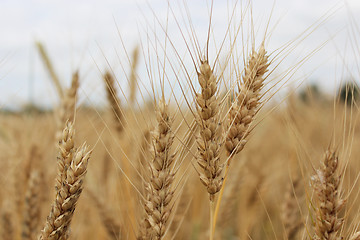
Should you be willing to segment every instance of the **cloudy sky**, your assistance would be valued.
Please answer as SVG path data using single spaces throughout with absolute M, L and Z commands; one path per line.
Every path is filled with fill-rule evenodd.
M 80 68 L 81 84 L 80 101 L 101 105 L 105 102 L 103 87 L 101 80 L 101 71 L 110 65 L 119 76 L 121 88 L 126 92 L 126 80 L 120 76 L 128 71 L 128 61 L 125 53 L 130 54 L 135 45 L 150 43 L 146 39 L 148 35 L 153 35 L 154 28 L 161 39 L 161 30 L 154 15 L 165 25 L 169 3 L 176 18 L 181 22 L 185 9 L 189 9 L 191 20 L 199 38 L 206 35 L 209 18 L 209 1 L 199 0 L 188 1 L 185 8 L 183 1 L 149 0 L 97 0 L 0 0 L 0 106 L 20 106 L 31 100 L 38 104 L 52 106 L 58 101 L 55 90 L 36 50 L 34 42 L 40 41 L 45 45 L 56 71 L 64 85 L 68 85 L 73 71 Z M 360 54 L 358 50 L 360 40 L 358 24 L 360 25 L 360 0 L 343 1 L 323 0 L 279 0 L 275 2 L 270 0 L 254 0 L 252 8 L 254 23 L 260 35 L 267 24 L 260 24 L 270 20 L 271 37 L 267 45 L 268 51 L 274 51 L 293 39 L 299 39 L 299 35 L 311 26 L 313 30 L 304 40 L 296 42 L 296 48 L 283 54 L 284 59 L 278 71 L 285 70 L 313 52 L 310 60 L 305 62 L 295 73 L 293 81 L 318 82 L 326 91 L 331 92 L 341 79 L 353 77 L 360 79 L 358 68 L 360 63 L 357 59 Z M 213 31 L 221 35 L 228 26 L 231 7 L 236 1 L 214 0 L 213 17 L 212 21 Z M 168 34 L 174 45 L 181 50 L 186 48 L 173 18 L 168 24 Z M 246 6 L 246 1 L 237 1 L 238 11 L 234 19 L 240 19 L 242 9 Z M 146 75 L 145 59 L 140 60 L 139 75 Z

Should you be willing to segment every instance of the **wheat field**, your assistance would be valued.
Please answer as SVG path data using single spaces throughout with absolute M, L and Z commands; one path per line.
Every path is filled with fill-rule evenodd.
M 206 34 L 201 38 L 190 16 L 182 20 L 176 17 L 169 2 L 167 21 L 163 21 L 154 15 L 153 23 L 143 29 L 145 36 L 134 49 L 125 49 L 128 61 L 114 67 L 104 55 L 105 68 L 99 63 L 96 70 L 104 93 L 103 106 L 79 101 L 91 93 L 84 92 L 86 71 L 80 67 L 73 72 L 68 86 L 58 75 L 52 53 L 43 42 L 38 41 L 33 45 L 43 63 L 43 69 L 57 94 L 59 101 L 48 110 L 31 104 L 19 111 L 2 110 L 0 114 L 1 183 L 0 192 L 0 235 L 3 240 L 24 239 L 187 239 L 191 240 L 204 239 L 271 239 L 360 240 L 359 174 L 360 170 L 360 129 L 357 85 L 350 85 L 333 95 L 322 93 L 311 87 L 305 88 L 306 78 L 299 83 L 294 74 L 323 46 L 314 46 L 289 67 L 284 67 L 288 56 L 295 49 L 327 19 L 329 15 L 324 15 L 295 39 L 289 39 L 277 49 L 269 48 L 273 32 L 270 17 L 263 25 L 263 30 L 257 30 L 251 1 L 236 2 L 228 17 L 228 28 L 217 32 L 212 17 L 216 10 L 210 0 L 208 4 Z M 185 48 L 177 47 L 178 40 L 169 33 L 175 32 L 167 26 L 168 20 L 177 23 L 177 30 Z M 126 75 L 119 75 L 117 69 L 122 68 Z M 140 64 L 145 71 L 139 71 Z

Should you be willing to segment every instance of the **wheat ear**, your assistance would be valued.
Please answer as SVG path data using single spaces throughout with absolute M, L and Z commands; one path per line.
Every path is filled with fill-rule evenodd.
M 164 99 L 161 99 L 158 104 L 158 108 L 156 112 L 157 121 L 157 125 L 155 129 L 152 133 L 152 145 L 151 149 L 152 155 L 152 159 L 150 163 L 150 181 L 146 183 L 145 190 L 147 194 L 144 206 L 146 214 L 145 219 L 140 228 L 138 239 L 162 239 L 168 226 L 168 222 L 172 209 L 172 203 L 174 192 L 172 189 L 172 184 L 175 174 L 172 165 L 174 161 L 174 155 L 170 152 L 174 137 L 171 128 L 172 121 L 169 115 L 168 108 Z
M 120 106 L 120 100 L 117 95 L 117 92 L 115 86 L 115 81 L 113 75 L 109 72 L 107 70 L 103 77 L 104 82 L 105 80 L 106 88 L 106 93 L 108 101 L 109 102 L 112 109 L 115 126 L 116 131 L 120 134 L 123 130 L 123 114 L 122 110 Z
M 74 134 L 73 124 L 68 121 L 63 132 L 62 138 L 59 142 L 58 173 L 55 185 L 56 194 L 55 199 L 48 217 L 39 239 L 43 240 L 50 239 L 67 239 L 68 235 L 67 232 L 69 228 L 73 214 L 74 214 L 76 204 L 79 198 L 83 188 L 83 181 L 87 170 L 87 166 L 91 153 L 85 144 L 78 149 L 75 148 L 73 139 L 75 132 Z
M 258 51 L 253 50 L 248 62 L 245 68 L 243 77 L 239 87 L 239 92 L 236 99 L 232 105 L 228 115 L 229 121 L 228 133 L 226 137 L 225 148 L 229 156 L 240 152 L 244 147 L 246 143 L 246 137 L 249 133 L 249 126 L 253 121 L 256 113 L 261 102 L 261 94 L 260 92 L 263 87 L 265 78 L 264 76 L 268 69 L 269 64 L 267 55 L 263 43 Z M 227 163 L 230 164 L 230 159 Z
M 211 203 L 212 201 L 213 203 L 215 194 L 221 189 L 222 181 L 221 173 L 223 168 L 221 164 L 219 155 L 221 144 L 221 130 L 219 124 L 219 107 L 217 80 L 210 66 L 207 61 L 201 61 L 200 70 L 198 73 L 198 80 L 201 87 L 201 93 L 196 93 L 197 111 L 198 113 L 196 117 L 197 124 L 200 131 L 200 135 L 196 140 L 198 148 L 197 164 L 201 167 L 200 179 L 206 188 L 209 194 Z
M 22 239 L 31 240 L 36 239 L 36 235 L 38 230 L 40 220 L 41 208 L 40 204 L 41 198 L 40 194 L 41 192 L 41 188 L 40 175 L 38 171 L 35 170 L 30 173 L 30 176 L 27 191 L 25 197 L 25 202 L 22 233 Z
M 213 229 L 215 229 L 218 214 L 223 194 L 223 190 L 226 183 L 230 164 L 232 157 L 243 149 L 246 143 L 246 138 L 250 131 L 250 125 L 253 121 L 261 103 L 261 94 L 260 92 L 263 87 L 266 73 L 269 65 L 268 57 L 263 42 L 258 51 L 253 50 L 247 63 L 242 78 L 242 80 L 239 86 L 239 92 L 234 102 L 231 107 L 228 115 L 229 123 L 225 144 L 225 149 L 229 157 L 226 165 L 223 183 L 215 208 L 213 224 Z
M 341 227 L 343 223 L 343 219 L 338 216 L 339 213 L 346 201 L 340 197 L 339 186 L 341 179 L 340 175 L 337 171 L 338 167 L 338 158 L 335 152 L 331 150 L 327 150 L 325 154 L 323 164 L 321 168 L 317 170 L 316 175 L 312 177 L 313 182 L 313 186 L 315 191 L 316 211 L 315 234 L 314 239 L 325 240 L 338 240 L 342 239 L 338 234 L 338 232 Z

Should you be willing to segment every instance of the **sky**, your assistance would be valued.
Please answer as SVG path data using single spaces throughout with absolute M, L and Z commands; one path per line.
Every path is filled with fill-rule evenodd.
M 56 105 L 59 99 L 35 47 L 35 41 L 41 41 L 45 46 L 63 86 L 69 86 L 72 72 L 79 69 L 81 80 L 81 87 L 79 95 L 80 102 L 100 106 L 106 103 L 104 88 L 100 74 L 107 68 L 111 68 L 116 75 L 119 82 L 120 92 L 126 95 L 128 90 L 126 76 L 129 70 L 128 56 L 137 45 L 143 46 L 138 72 L 145 89 L 150 88 L 150 84 L 146 83 L 147 75 L 148 52 L 152 60 L 156 60 L 154 47 L 150 44 L 166 38 L 160 25 L 166 26 L 166 18 L 170 15 L 167 26 L 168 37 L 181 55 L 187 53 L 185 42 L 180 32 L 190 26 L 183 19 L 185 9 L 189 9 L 192 24 L 200 41 L 206 39 L 209 20 L 209 1 L 198 0 L 188 1 L 184 6 L 184 1 L 148 0 L 97 0 L 0 0 L 0 106 L 9 107 L 20 107 L 31 101 L 39 105 L 50 107 Z M 277 70 L 279 73 L 298 66 L 297 70 L 289 81 L 296 86 L 301 82 L 305 85 L 316 81 L 326 92 L 332 92 L 342 80 L 352 78 L 360 80 L 358 57 L 360 53 L 357 48 L 360 41 L 360 31 L 356 24 L 360 24 L 360 1 L 356 0 L 340 1 L 320 0 L 254 0 L 251 6 L 256 35 L 263 36 L 268 21 L 271 37 L 267 43 L 268 52 L 275 51 L 294 39 L 298 40 L 294 48 L 279 55 L 283 59 Z M 214 0 L 212 16 L 212 30 L 214 35 L 213 49 L 219 46 L 229 24 L 229 18 L 232 12 L 230 6 L 237 6 L 233 23 L 239 24 L 241 17 L 241 9 L 245 8 L 247 1 L 226 1 Z M 303 63 L 298 63 L 307 56 L 311 58 Z M 302 33 L 310 27 L 312 33 Z M 176 57 L 173 50 L 168 56 Z M 162 52 L 160 44 L 156 50 Z M 249 25 L 249 21 L 245 21 L 243 25 Z M 167 48 L 171 52 L 171 47 L 169 43 Z M 242 46 L 236 45 L 240 51 Z M 177 27 L 177 20 L 181 26 Z M 174 65 L 177 61 L 171 60 Z

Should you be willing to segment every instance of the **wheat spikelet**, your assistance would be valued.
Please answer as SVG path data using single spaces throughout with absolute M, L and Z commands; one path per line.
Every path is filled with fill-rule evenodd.
M 38 230 L 41 213 L 41 208 L 40 204 L 41 200 L 41 195 L 40 197 L 41 190 L 40 175 L 38 171 L 35 170 L 31 172 L 28 187 L 25 197 L 24 214 L 22 228 L 23 226 L 22 233 L 22 239 L 31 240 L 36 239 L 36 235 Z
M 67 169 L 69 168 L 75 152 L 76 151 L 74 143 L 74 137 L 75 133 L 72 122 L 67 122 L 60 139 L 58 144 L 59 156 L 57 160 L 58 173 L 56 179 L 55 183 L 55 187 L 56 191 L 58 191 L 62 188 L 62 184 L 65 182 Z
M 92 151 L 88 151 L 88 147 L 84 144 L 79 149 L 75 150 L 73 139 L 74 135 L 74 131 L 72 123 L 68 122 L 63 132 L 62 140 L 59 143 L 59 149 L 60 155 L 58 159 L 58 174 L 55 185 L 56 193 L 55 200 L 52 206 L 51 211 L 48 217 L 39 239 L 67 239 L 68 235 L 67 231 L 68 231 L 73 214 L 75 210 L 75 206 L 81 194 L 83 186 L 82 187 L 87 168 L 87 164 Z
M 285 200 L 282 209 L 282 220 L 284 224 L 286 239 L 292 240 L 295 239 L 297 233 L 301 228 L 303 225 L 300 214 L 299 209 L 296 198 L 296 193 L 300 186 L 300 178 L 296 177 L 289 185 L 287 190 L 285 193 Z
M 115 81 L 111 73 L 110 72 L 106 72 L 103 77 L 104 82 L 105 80 L 106 88 L 106 92 L 107 98 L 111 106 L 113 114 L 115 124 L 115 128 L 118 133 L 121 133 L 123 130 L 123 114 L 122 110 L 120 106 L 120 101 L 117 95 L 117 92 L 115 86 Z
M 146 189 L 147 194 L 144 206 L 146 214 L 145 219 L 140 228 L 138 239 L 162 239 L 168 226 L 167 225 L 172 209 L 172 202 L 174 191 L 171 189 L 174 178 L 174 173 L 172 168 L 172 164 L 174 161 L 174 156 L 170 151 L 174 136 L 171 131 L 171 120 L 169 115 L 167 106 L 164 99 L 161 99 L 158 104 L 158 108 L 156 112 L 157 116 L 157 125 L 155 129 L 152 133 L 152 159 L 150 163 L 150 180 L 146 185 Z
M 341 180 L 340 176 L 337 172 L 338 166 L 338 158 L 335 152 L 329 149 L 326 152 L 324 157 L 323 166 L 318 170 L 316 175 L 312 177 L 313 182 L 313 186 L 315 191 L 316 197 L 316 207 L 317 205 L 316 213 L 315 234 L 314 239 L 327 240 L 338 240 L 342 239 L 338 234 L 338 232 L 341 227 L 343 223 L 343 219 L 338 216 L 339 212 L 344 205 L 346 201 L 340 197 L 339 189 L 340 180 Z
M 210 66 L 207 61 L 202 61 L 200 67 L 200 72 L 198 72 L 198 80 L 201 87 L 201 93 L 196 94 L 197 110 L 198 113 L 196 117 L 197 124 L 200 131 L 200 135 L 197 139 L 198 152 L 197 161 L 198 165 L 201 167 L 200 178 L 201 181 L 206 187 L 210 197 L 210 201 L 214 202 L 214 195 L 221 189 L 222 183 L 221 174 L 223 167 L 220 163 L 220 159 L 219 155 L 221 144 L 221 135 L 219 119 L 219 103 L 217 95 L 218 93 L 217 84 L 217 80 Z
M 235 101 L 232 105 L 228 115 L 229 119 L 229 129 L 226 137 L 225 148 L 229 156 L 230 156 L 239 152 L 243 149 L 246 143 L 246 137 L 249 133 L 249 127 L 253 120 L 260 104 L 261 96 L 260 92 L 264 83 L 264 76 L 269 65 L 268 59 L 263 43 L 257 53 L 254 49 L 246 66 L 242 81 L 239 87 L 239 92 Z

